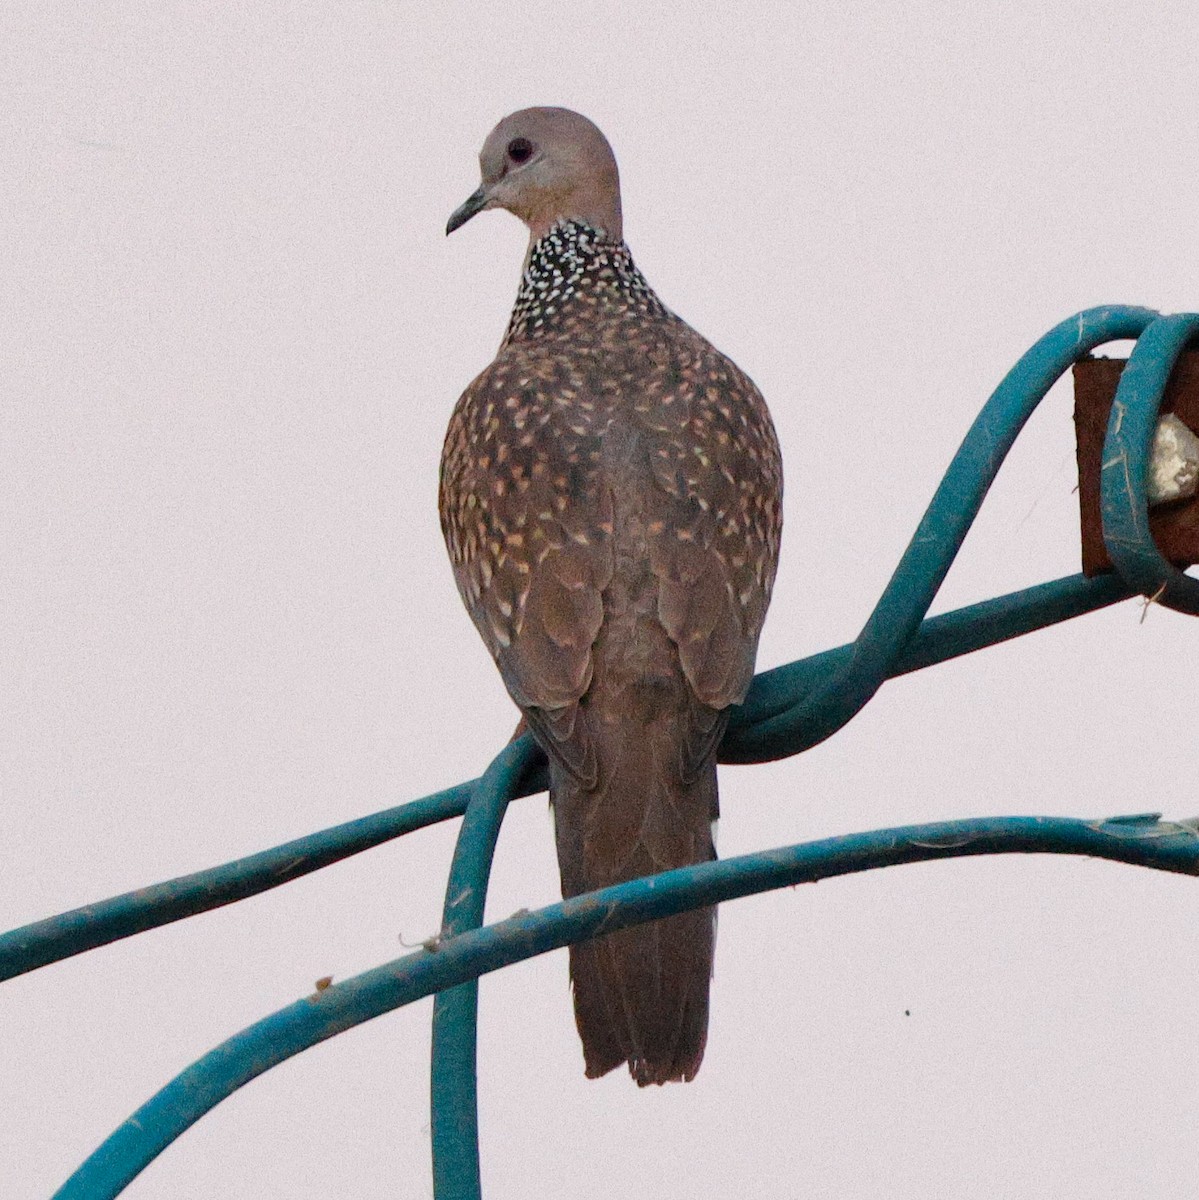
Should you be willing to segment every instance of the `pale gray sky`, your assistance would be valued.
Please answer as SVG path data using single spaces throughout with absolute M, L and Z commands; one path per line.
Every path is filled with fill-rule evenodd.
M 483 215 L 447 242 L 445 217 L 475 187 L 478 146 L 500 115 L 531 103 L 568 104 L 601 124 L 623 168 L 627 240 L 661 297 L 753 375 L 773 407 L 789 475 L 782 568 L 759 660 L 765 668 L 851 639 L 870 609 L 970 420 L 1008 367 L 1047 327 L 1097 302 L 1199 307 L 1195 241 L 1198 8 L 1186 0 L 1143 5 L 1019 0 L 754 6 L 261 0 L 255 4 L 14 0 L 0 8 L 0 358 L 0 929 L 247 853 L 478 774 L 511 731 L 515 713 L 456 596 L 436 520 L 436 462 L 453 402 L 497 346 L 516 287 L 525 235 L 506 214 Z M 640 1093 L 624 1075 L 584 1081 L 560 953 L 488 978 L 483 985 L 481 1086 L 486 1196 L 916 1198 L 1176 1197 L 1194 1185 L 1190 1131 L 1199 1102 L 1197 892 L 1191 881 L 1104 863 L 1009 857 L 901 868 L 742 901 L 722 908 L 709 1053 L 696 1083 Z M 1194 623 L 1132 603 L 892 684 L 839 736 L 798 760 L 722 772 L 724 854 L 927 818 L 991 814 L 1194 813 Z M 46 1196 L 109 1131 L 180 1069 L 228 1035 L 335 976 L 383 962 L 436 929 L 453 828 L 420 833 L 248 902 L 102 949 L 0 987 L 0 1194 Z M 126 1193 L 130 1198 L 429 1196 L 427 1001 L 329 1042 L 248 1085 L 169 1149 Z M 1061 387 L 1028 427 L 936 605 L 948 608 L 1078 569 L 1070 394 Z M 557 897 L 550 823 L 541 797 L 514 806 L 500 844 L 490 912 L 498 917 Z

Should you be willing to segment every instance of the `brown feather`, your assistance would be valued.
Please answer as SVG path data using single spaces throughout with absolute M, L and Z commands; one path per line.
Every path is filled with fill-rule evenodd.
M 717 813 L 716 754 L 730 706 L 745 697 L 777 563 L 781 522 L 781 462 L 770 417 L 752 381 L 660 303 L 631 262 L 627 248 L 578 223 L 556 226 L 534 247 L 505 341 L 495 360 L 463 394 L 446 435 L 440 498 L 442 522 L 460 592 L 509 689 L 548 756 L 563 896 L 714 858 L 711 824 Z M 694 1077 L 705 1050 L 715 916 L 709 909 L 622 931 L 570 949 L 575 1011 L 589 1077 L 625 1062 L 640 1085 Z

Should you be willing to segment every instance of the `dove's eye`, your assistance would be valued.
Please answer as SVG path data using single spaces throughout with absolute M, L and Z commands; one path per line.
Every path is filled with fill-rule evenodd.
M 507 147 L 507 156 L 517 165 L 527 162 L 532 155 L 534 149 L 532 144 L 527 138 L 519 137 L 512 140 Z

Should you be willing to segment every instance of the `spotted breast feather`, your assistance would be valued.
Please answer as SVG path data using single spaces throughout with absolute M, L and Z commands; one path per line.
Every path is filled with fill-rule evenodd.
M 782 468 L 773 426 L 757 388 L 735 365 L 663 306 L 634 265 L 626 247 L 581 222 L 559 222 L 533 246 L 508 332 L 495 361 L 470 385 L 453 414 L 442 459 L 441 519 L 459 590 L 512 695 L 549 758 L 562 887 L 565 896 L 715 857 L 710 826 L 717 813 L 715 754 L 731 706 L 746 695 L 777 563 L 781 525 Z M 712 913 L 700 911 L 631 929 L 571 948 L 571 971 L 588 1075 L 599 1075 L 624 1061 L 640 1084 L 693 1077 L 703 1056 L 714 935 Z

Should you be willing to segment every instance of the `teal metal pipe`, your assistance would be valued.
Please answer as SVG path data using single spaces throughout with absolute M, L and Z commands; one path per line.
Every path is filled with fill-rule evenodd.
M 1049 331 L 1009 372 L 968 433 L 875 610 L 854 644 L 760 675 L 722 746 L 721 761 L 759 761 L 791 755 L 818 743 L 851 719 L 887 679 L 1121 600 L 1151 571 L 1156 585 L 1161 561 L 1146 533 L 1132 552 L 1138 576 L 1113 555 L 1125 578 L 1062 579 L 925 621 L 924 617 L 999 467 L 1028 416 L 1068 365 L 1105 341 L 1144 334 L 1120 386 L 1149 428 L 1135 426 L 1137 443 L 1122 460 L 1142 481 L 1135 486 L 1143 505 L 1143 461 L 1165 378 L 1199 318 L 1163 318 L 1141 308 L 1091 309 Z M 239 899 L 418 827 L 462 813 L 471 795 L 447 891 L 444 935 L 456 946 L 480 923 L 495 839 L 509 799 L 544 786 L 543 766 L 526 738 L 501 755 L 483 780 L 214 869 L 26 927 L 0 938 L 0 979 L 151 926 Z M 438 999 L 434 1025 L 434 1164 L 438 1197 L 471 1200 L 479 1194 L 475 1084 L 477 985 L 466 981 Z M 1197 585 L 1176 571 L 1162 591 L 1180 608 Z M 610 914 L 602 932 L 629 922 Z
M 0 982 L 140 932 L 253 896 L 403 835 L 463 814 L 477 779 L 409 803 L 327 829 L 232 862 L 133 891 L 15 929 L 0 936 Z M 896 676 L 936 664 L 1127 599 L 1133 593 L 1115 574 L 1092 579 L 1074 575 L 927 619 L 893 667 Z M 758 674 L 745 704 L 734 713 L 719 756 L 722 763 L 755 763 L 778 757 L 776 738 L 759 736 L 758 724 L 786 710 L 852 659 L 852 643 Z M 517 790 L 518 797 L 545 791 L 544 769 L 539 757 L 530 767 Z M 804 728 L 796 730 L 795 753 L 808 748 Z
M 1199 842 L 1195 822 L 1159 822 L 1153 813 L 1095 821 L 1046 817 L 1002 817 L 931 823 L 832 838 L 679 869 L 595 892 L 470 931 L 361 974 L 294 1003 L 244 1029 L 195 1062 L 128 1118 L 55 1193 L 57 1200 L 112 1200 L 175 1139 L 225 1098 L 257 1076 L 306 1049 L 387 1012 L 511 964 L 627 926 L 777 888 L 901 864 L 956 857 L 1010 853 L 1039 853 L 1083 855 L 1189 875 L 1199 874 Z
M 938 591 L 998 471 L 1021 429 L 1054 383 L 1070 365 L 1107 341 L 1137 337 L 1158 315 L 1151 310 L 1127 307 L 1105 307 L 1089 309 L 1059 324 L 1040 339 L 1008 373 L 978 415 L 949 466 L 892 577 L 853 646 L 850 662 L 812 694 L 755 730 L 759 740 L 780 750 L 798 737 L 812 747 L 842 728 L 875 694 L 905 650 Z
M 477 1035 L 478 981 L 472 980 L 436 993 L 432 1023 L 431 1088 L 431 1144 L 435 1195 L 441 1200 L 476 1200 L 481 1193 L 477 1105 Z M 462 822 L 449 874 L 444 905 L 441 938 L 451 939 L 483 925 L 486 890 L 503 816 L 536 752 L 532 737 L 527 734 L 511 744 L 494 760 L 474 791 Z

